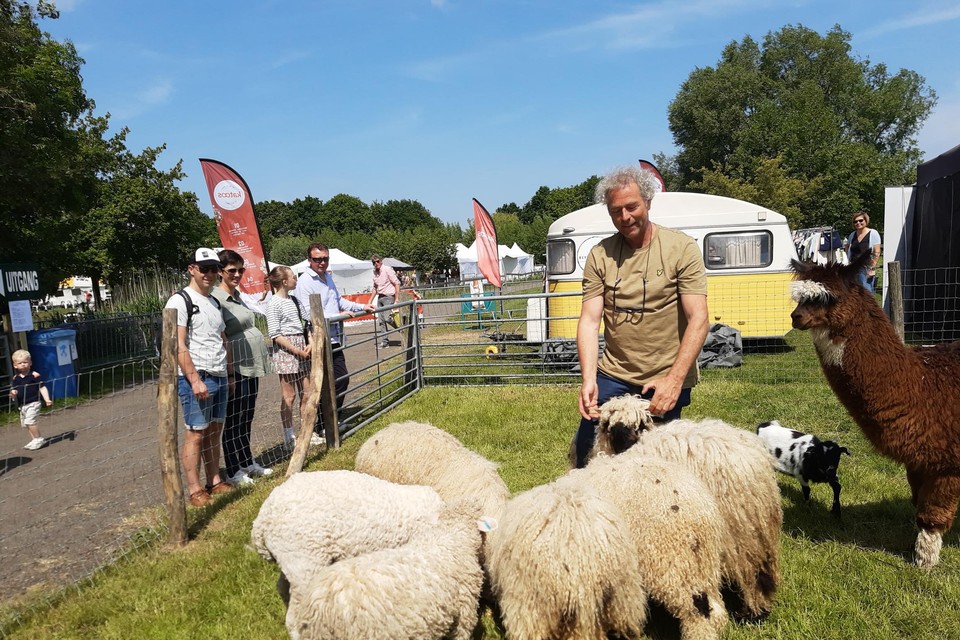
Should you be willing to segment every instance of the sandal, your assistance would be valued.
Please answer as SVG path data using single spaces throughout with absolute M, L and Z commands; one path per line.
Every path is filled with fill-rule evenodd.
M 206 490 L 210 495 L 215 495 L 229 493 L 233 491 L 233 487 L 229 483 L 221 481 L 216 484 L 211 486 L 208 486 Z
M 190 495 L 190 502 L 192 506 L 199 508 L 211 504 L 213 501 L 209 493 L 205 490 L 202 489 L 195 492 Z

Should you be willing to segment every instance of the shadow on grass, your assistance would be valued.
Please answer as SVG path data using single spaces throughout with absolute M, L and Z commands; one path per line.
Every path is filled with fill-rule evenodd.
M 837 518 L 830 511 L 833 495 L 827 485 L 812 485 L 812 498 L 806 503 L 799 488 L 781 487 L 782 492 L 793 504 L 784 509 L 783 533 L 792 537 L 805 539 L 815 542 L 835 542 L 891 554 L 910 563 L 916 532 L 914 508 L 907 499 L 894 499 L 862 504 L 844 505 L 841 492 L 842 517 Z

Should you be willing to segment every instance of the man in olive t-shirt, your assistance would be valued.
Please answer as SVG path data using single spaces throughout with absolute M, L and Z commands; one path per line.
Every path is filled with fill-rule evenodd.
M 690 404 L 690 390 L 699 379 L 696 361 L 708 331 L 706 275 L 702 256 L 695 240 L 681 232 L 659 226 L 649 221 L 649 208 L 657 189 L 654 176 L 638 168 L 624 167 L 602 178 L 596 189 L 596 200 L 604 203 L 618 232 L 592 248 L 584 268 L 582 309 L 576 334 L 582 382 L 578 405 L 582 417 L 576 437 L 576 466 L 581 468 L 594 441 L 598 407 L 608 399 L 628 393 L 639 394 L 651 401 L 649 411 L 668 420 L 679 418 L 682 407 Z M 605 347 L 603 357 L 599 359 L 598 332 L 603 319 Z

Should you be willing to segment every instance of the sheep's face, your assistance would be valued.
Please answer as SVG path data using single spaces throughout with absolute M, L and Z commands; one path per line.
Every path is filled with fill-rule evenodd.
M 850 455 L 849 450 L 833 441 L 823 441 L 807 450 L 804 458 L 802 472 L 807 481 L 818 482 L 834 482 L 838 480 L 837 472 L 842 454 Z
M 791 288 L 791 296 L 798 305 L 791 314 L 793 328 L 802 330 L 819 329 L 829 329 L 848 325 L 857 312 L 857 296 L 870 296 L 856 281 L 857 275 L 865 262 L 862 255 L 858 261 L 849 265 L 818 265 L 792 261 L 792 265 L 796 275 Z M 870 254 L 864 254 L 869 261 Z
M 614 454 L 619 454 L 633 446 L 639 439 L 641 433 L 653 427 L 653 419 L 648 410 L 650 402 L 637 396 L 627 395 L 610 399 L 600 407 L 600 415 L 597 428 L 597 439 L 601 449 Z

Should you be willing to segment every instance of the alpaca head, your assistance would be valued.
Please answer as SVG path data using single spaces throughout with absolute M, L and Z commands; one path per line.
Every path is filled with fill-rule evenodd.
M 792 260 L 792 264 L 795 274 L 795 281 L 792 285 L 791 294 L 797 306 L 791 314 L 793 327 L 800 330 L 821 329 L 835 329 L 849 325 L 862 315 L 861 304 L 866 303 L 876 304 L 873 298 L 857 281 L 858 274 L 867 264 L 872 257 L 866 252 L 850 265 L 819 265 Z
M 596 431 L 596 451 L 611 454 L 619 454 L 633 446 L 638 440 L 641 433 L 653 427 L 653 418 L 648 409 L 650 402 L 638 396 L 632 395 L 625 395 L 609 399 L 600 408 L 600 415 Z

